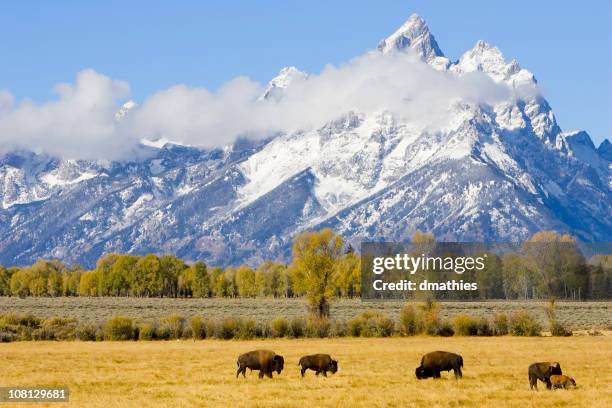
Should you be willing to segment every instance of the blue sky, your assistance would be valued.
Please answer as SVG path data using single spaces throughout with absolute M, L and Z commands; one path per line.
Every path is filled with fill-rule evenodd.
M 476 1 L 454 2 L 428 1 L 353 1 L 283 1 L 273 2 L 235 1 L 203 2 L 131 1 L 82 2 L 76 1 L 1 2 L 0 10 L 0 89 L 7 89 L 19 99 L 28 98 L 43 102 L 53 97 L 53 86 L 62 82 L 73 82 L 78 71 L 88 67 L 113 78 L 129 82 L 133 98 L 140 101 L 155 92 L 179 83 L 214 89 L 238 75 L 245 75 L 261 82 L 268 82 L 283 66 L 292 65 L 309 72 L 319 72 L 326 63 L 340 64 L 376 46 L 379 40 L 390 34 L 415 11 L 426 20 L 444 53 L 454 61 L 480 38 L 499 47 L 508 60 L 514 58 L 536 75 L 563 129 L 586 129 L 596 142 L 612 137 L 612 28 L 612 2 L 604 1 L 558 2 L 532 1 Z

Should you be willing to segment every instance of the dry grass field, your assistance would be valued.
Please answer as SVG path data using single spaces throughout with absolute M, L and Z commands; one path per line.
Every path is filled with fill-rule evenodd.
M 89 407 L 293 407 L 315 406 L 328 407 L 464 407 L 537 407 L 556 406 L 579 407 L 611 407 L 612 401 L 612 336 L 587 336 L 564 338 L 475 337 L 439 338 L 430 337 L 359 339 L 320 339 L 233 341 L 111 342 L 19 342 L 0 345 L 0 386 L 69 386 L 71 402 L 60 406 Z M 257 348 L 271 348 L 286 358 L 285 372 L 271 379 L 259 380 L 254 372 L 241 379 L 235 379 L 237 354 Z M 423 353 L 439 349 L 453 351 L 464 355 L 464 379 L 456 382 L 451 373 L 444 373 L 441 380 L 415 380 L 414 371 Z M 565 373 L 574 377 L 578 385 L 576 390 L 546 391 L 542 384 L 538 392 L 528 390 L 527 364 L 542 360 L 559 360 Z M 327 352 L 339 361 L 339 373 L 321 379 L 309 371 L 304 379 L 300 377 L 297 362 L 302 354 Z
M 0 297 L 0 313 L 30 313 L 39 317 L 51 317 L 55 316 L 70 317 L 88 321 L 103 321 L 113 316 L 122 315 L 137 319 L 154 319 L 176 313 L 186 317 L 197 315 L 216 318 L 233 317 L 246 317 L 262 321 L 267 321 L 280 316 L 287 318 L 306 315 L 308 311 L 306 301 L 302 299 L 275 299 L 271 298 L 243 299 L 180 299 L 164 298 L 86 297 L 34 298 Z M 546 317 L 544 311 L 547 301 L 475 301 L 473 302 L 441 302 L 441 317 L 451 317 L 461 314 L 491 318 L 496 313 L 510 313 L 520 310 L 528 311 L 538 318 L 546 328 Z M 584 302 L 571 302 L 557 301 L 557 316 L 559 321 L 575 330 L 582 329 L 612 329 L 612 301 Z M 331 304 L 331 314 L 333 318 L 344 320 L 350 319 L 369 309 L 383 312 L 396 321 L 405 302 L 394 301 L 363 302 L 359 299 L 335 299 Z

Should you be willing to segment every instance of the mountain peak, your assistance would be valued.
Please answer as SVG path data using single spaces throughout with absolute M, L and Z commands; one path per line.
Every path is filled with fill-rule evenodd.
M 292 82 L 296 80 L 303 80 L 307 79 L 308 75 L 294 66 L 289 66 L 281 69 L 278 75 L 272 79 L 259 99 L 261 100 L 266 99 L 270 99 L 279 100 L 286 88 L 289 87 Z
M 487 74 L 497 81 L 504 81 L 514 86 L 521 84 L 533 84 L 537 82 L 532 73 L 520 67 L 517 61 L 513 59 L 510 63 L 506 63 L 504 56 L 499 48 L 488 43 L 482 40 L 476 42 L 473 48 L 465 52 L 461 57 L 454 69 L 460 72 L 470 72 L 479 71 Z
M 608 161 L 612 161 L 612 144 L 608 139 L 604 139 L 604 140 L 600 145 L 597 150 L 598 154 L 603 158 Z
M 125 103 L 120 108 L 115 115 L 115 120 L 120 120 L 127 115 L 129 111 L 138 106 L 138 104 L 134 101 L 130 99 Z
M 408 20 L 398 29 L 388 37 L 380 42 L 377 49 L 385 54 L 410 49 L 416 51 L 423 60 L 428 61 L 444 56 L 425 21 L 421 17 L 416 14 L 412 14 Z

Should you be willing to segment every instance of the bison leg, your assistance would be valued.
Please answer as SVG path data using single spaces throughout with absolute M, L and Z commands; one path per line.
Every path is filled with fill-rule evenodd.
M 327 377 L 327 371 L 325 370 L 323 370 L 322 373 L 324 377 Z
M 273 375 L 271 370 L 267 371 L 265 372 L 267 373 L 265 373 L 268 378 L 273 378 Z
M 433 378 L 441 378 L 441 375 L 439 370 L 435 370 L 437 371 L 434 371 Z
M 320 371 L 318 370 L 316 370 L 316 375 L 317 377 L 320 373 Z
M 264 374 L 263 370 L 260 370 L 258 376 L 259 379 L 263 379 L 264 375 Z
M 534 378 L 536 377 L 530 375 L 529 377 L 530 389 L 535 389 L 537 392 L 537 378 Z
M 545 382 L 546 382 L 546 387 L 549 391 L 552 387 L 552 384 L 548 378 Z
M 238 378 L 240 374 L 241 373 L 242 373 L 244 378 L 246 378 L 245 374 L 246 370 L 246 367 L 240 366 L 239 366 L 236 374 L 236 378 Z
M 458 368 L 454 369 L 455 378 L 458 379 L 462 378 L 462 374 L 461 369 L 460 367 L 456 367 Z

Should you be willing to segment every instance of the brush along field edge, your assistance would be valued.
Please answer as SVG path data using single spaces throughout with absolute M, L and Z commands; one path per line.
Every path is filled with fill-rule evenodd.
M 71 402 L 63 406 L 112 408 L 141 406 L 158 407 L 233 406 L 300 407 L 311 405 L 334 407 L 477 406 L 552 406 L 597 407 L 612 406 L 612 337 L 528 338 L 503 337 L 487 338 L 437 338 L 416 336 L 409 338 L 263 340 L 239 341 L 105 342 L 20 342 L 0 345 L 1 386 L 69 386 Z M 257 348 L 270 348 L 285 357 L 285 371 L 271 379 L 258 380 L 256 372 L 247 373 L 247 378 L 235 379 L 236 361 L 238 354 Z M 416 380 L 414 370 L 423 354 L 434 350 L 447 350 L 461 354 L 464 359 L 464 379 L 455 382 L 451 373 L 443 373 L 441 380 Z M 531 362 L 560 361 L 564 372 L 575 378 L 578 386 L 576 390 L 546 391 L 542 385 L 539 392 L 529 390 L 527 368 Z M 301 379 L 297 362 L 303 354 L 328 353 L 339 362 L 339 372 L 326 378 L 317 377 L 310 371 Z

